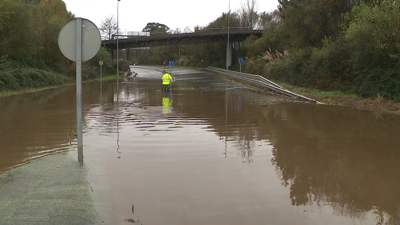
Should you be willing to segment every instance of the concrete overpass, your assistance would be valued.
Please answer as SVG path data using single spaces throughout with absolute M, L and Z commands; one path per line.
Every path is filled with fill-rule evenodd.
M 228 39 L 228 30 L 225 28 L 218 28 L 216 29 L 209 29 L 197 31 L 193 33 L 175 34 L 160 33 L 152 34 L 149 36 L 143 37 L 137 36 L 131 37 L 133 36 L 128 37 L 125 35 L 120 35 L 124 38 L 119 37 L 118 41 L 118 49 L 132 49 L 137 48 L 158 46 L 173 45 L 198 44 L 207 43 L 213 43 L 218 42 L 227 43 Z M 227 68 L 232 65 L 232 49 L 233 47 L 232 43 L 237 42 L 241 42 L 252 35 L 258 36 L 258 37 L 262 36 L 263 30 L 254 30 L 239 28 L 231 28 L 229 35 L 229 45 L 227 45 L 226 62 Z M 113 50 L 117 49 L 117 40 L 107 40 L 103 41 L 101 45 L 109 49 Z M 112 59 L 114 58 L 113 54 L 111 50 Z
M 192 33 L 176 34 L 153 34 L 147 37 L 131 37 L 123 38 L 118 40 L 118 49 L 125 49 L 157 46 L 174 45 L 195 44 L 208 43 L 223 42 L 227 42 L 228 34 L 227 30 L 225 29 L 221 31 L 209 30 Z M 261 37 L 263 30 L 234 30 L 229 33 L 230 42 L 239 42 L 243 41 L 248 37 L 252 35 Z M 102 46 L 104 46 L 111 50 L 117 49 L 117 40 L 106 40 L 102 42 Z

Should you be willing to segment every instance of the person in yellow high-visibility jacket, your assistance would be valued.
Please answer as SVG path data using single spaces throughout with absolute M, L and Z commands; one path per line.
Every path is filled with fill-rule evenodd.
M 170 90 L 170 83 L 174 82 L 174 80 L 172 76 L 168 73 L 166 72 L 162 77 L 163 91 L 169 92 Z

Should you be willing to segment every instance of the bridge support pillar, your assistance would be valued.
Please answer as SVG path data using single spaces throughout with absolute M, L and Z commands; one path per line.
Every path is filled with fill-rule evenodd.
M 226 69 L 229 69 L 229 66 L 233 65 L 232 64 L 232 57 L 233 43 L 229 42 L 229 44 L 227 44 L 227 48 L 226 61 Z
M 128 47 L 126 50 L 126 59 L 129 63 L 130 59 L 130 50 Z
M 114 57 L 115 54 L 114 53 L 115 50 L 110 50 L 108 51 L 110 56 L 111 60 L 109 60 L 108 67 L 111 68 L 113 67 Z

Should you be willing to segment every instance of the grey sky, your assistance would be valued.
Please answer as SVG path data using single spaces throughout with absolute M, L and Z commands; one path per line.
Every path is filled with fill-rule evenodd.
M 178 28 L 184 29 L 187 25 L 193 30 L 195 25 L 205 26 L 219 17 L 224 12 L 228 12 L 229 8 L 229 0 L 202 0 L 198 1 L 188 0 L 120 0 L 119 5 L 119 26 L 122 31 L 140 31 L 145 27 L 148 22 L 157 22 L 162 23 L 174 30 Z M 117 18 L 117 0 L 62 0 L 67 4 L 67 9 L 79 17 L 85 18 L 92 21 L 99 27 L 102 20 L 107 16 L 113 15 Z M 278 0 L 257 0 L 257 12 L 269 12 L 275 10 L 278 4 Z M 231 11 L 237 11 L 246 0 L 230 0 L 230 7 Z

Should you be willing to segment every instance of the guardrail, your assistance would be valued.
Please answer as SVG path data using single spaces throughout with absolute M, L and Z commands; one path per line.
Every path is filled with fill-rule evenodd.
M 298 98 L 315 103 L 321 103 L 313 99 L 288 91 L 279 85 L 259 75 L 250 74 L 246 73 L 242 73 L 234 71 L 219 68 L 213 67 L 208 67 L 204 70 L 211 72 L 222 74 L 223 74 L 234 79 L 236 79 L 252 85 L 260 87 L 260 86 L 268 89 L 280 94 L 294 98 Z

